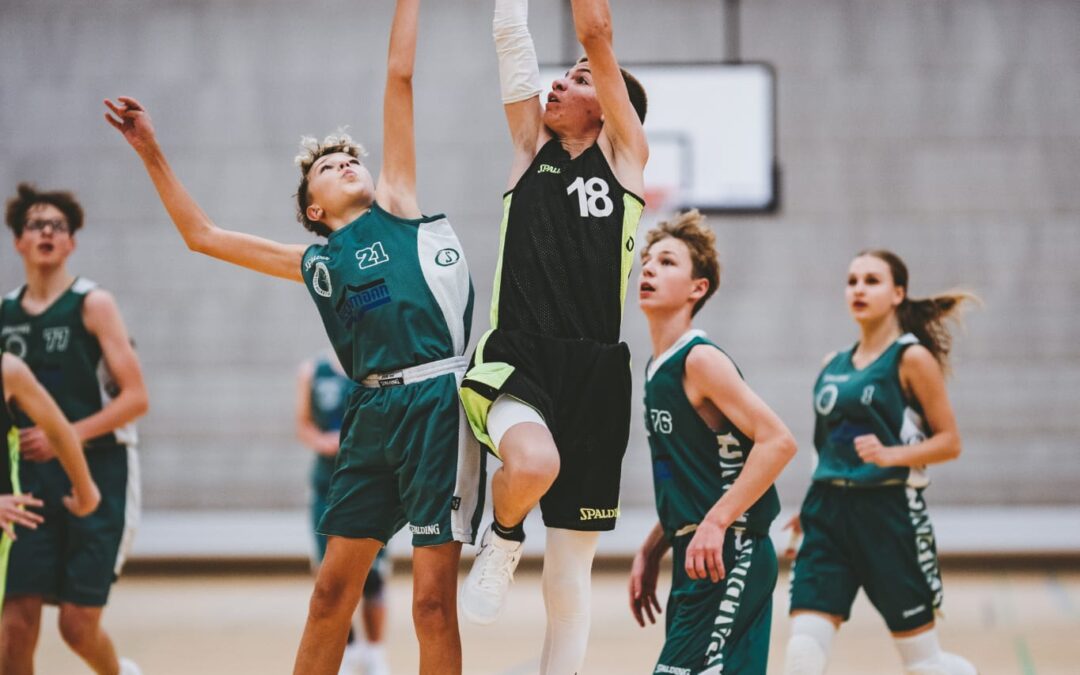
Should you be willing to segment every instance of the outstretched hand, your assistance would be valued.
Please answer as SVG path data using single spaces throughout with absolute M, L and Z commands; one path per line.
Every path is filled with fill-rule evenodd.
M 36 529 L 38 524 L 42 523 L 44 519 L 40 514 L 26 510 L 26 507 L 32 507 L 39 508 L 43 506 L 43 502 L 30 494 L 12 495 L 0 495 L 0 527 L 11 540 L 16 540 L 15 524 L 30 529 Z
M 110 112 L 105 113 L 105 119 L 122 134 L 124 138 L 133 148 L 140 155 L 155 146 L 157 141 L 150 117 L 144 106 L 131 97 L 119 96 L 115 102 L 107 99 L 103 102 Z

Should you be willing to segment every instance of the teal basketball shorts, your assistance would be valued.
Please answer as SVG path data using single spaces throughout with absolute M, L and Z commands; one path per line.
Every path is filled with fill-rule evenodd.
M 34 494 L 45 502 L 42 514 L 46 520 L 34 530 L 19 528 L 10 553 L 7 583 L 7 597 L 38 596 L 50 604 L 65 603 L 88 607 L 101 607 L 106 604 L 112 585 L 118 577 L 134 535 L 139 516 L 141 496 L 136 448 L 111 443 L 103 446 L 87 448 L 86 457 L 90 472 L 101 493 L 101 503 L 92 514 L 81 518 L 75 517 L 63 507 L 61 498 L 70 493 L 71 486 L 57 459 L 44 463 L 20 462 L 21 491 Z
M 753 535 L 737 530 L 728 530 L 724 544 L 725 577 L 718 582 L 690 579 L 685 570 L 686 551 L 694 533 L 677 536 L 672 543 L 674 566 L 671 591 L 667 603 L 665 641 L 653 673 L 688 675 L 763 675 L 767 668 L 772 612 L 772 594 L 777 581 L 778 565 L 775 550 L 768 535 Z
M 943 597 L 933 530 L 921 490 L 901 485 L 866 487 L 846 487 L 815 481 L 807 493 L 800 514 L 804 537 L 794 565 L 791 589 L 791 610 L 810 610 L 838 616 L 846 621 L 859 588 L 863 589 L 892 632 L 910 631 L 932 622 Z
M 467 361 L 462 357 L 429 363 L 394 373 L 369 376 L 350 398 L 343 424 L 344 434 L 327 496 L 327 508 L 317 528 L 319 534 L 352 538 L 372 538 L 385 543 L 407 523 L 415 546 L 432 546 L 454 541 L 473 543 L 482 512 L 485 481 L 485 457 L 471 431 L 457 398 L 457 389 Z

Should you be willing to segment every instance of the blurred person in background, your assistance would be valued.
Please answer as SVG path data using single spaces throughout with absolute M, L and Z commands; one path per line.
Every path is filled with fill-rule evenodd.
M 856 593 L 862 587 L 894 637 L 906 673 L 913 675 L 975 675 L 975 667 L 962 657 L 941 650 L 934 620 L 943 598 L 934 533 L 922 492 L 929 483 L 926 466 L 958 459 L 962 444 L 946 386 L 952 337 L 946 320 L 957 316 L 962 305 L 976 298 L 959 290 L 920 299 L 910 298 L 908 268 L 897 255 L 884 249 L 860 252 L 849 265 L 845 295 L 848 309 L 859 328 L 859 340 L 852 346 L 828 356 L 814 388 L 816 467 L 800 512 L 787 526 L 804 536 L 793 565 L 791 596 L 791 631 L 784 672 L 788 675 L 824 674 L 833 637 L 850 612 Z
M 73 426 L 102 499 L 98 508 L 89 517 L 75 517 L 65 510 L 64 499 L 72 488 L 51 436 L 18 410 L 14 419 L 19 431 L 21 489 L 43 500 L 44 523 L 22 535 L 11 551 L 2 624 L 3 648 L 0 657 L 0 670 L 7 675 L 32 673 L 43 603 L 59 604 L 59 630 L 65 642 L 94 672 L 103 675 L 134 675 L 140 671 L 131 660 L 118 658 L 113 642 L 101 626 L 102 613 L 133 539 L 139 515 L 141 498 L 134 421 L 148 409 L 148 399 L 138 359 L 113 296 L 88 279 L 70 274 L 66 263 L 76 247 L 76 233 L 83 224 L 83 210 L 71 192 L 45 192 L 23 183 L 7 205 L 6 220 L 15 236 L 14 245 L 24 262 L 26 283 L 5 296 L 0 307 L 0 347 L 22 358 Z

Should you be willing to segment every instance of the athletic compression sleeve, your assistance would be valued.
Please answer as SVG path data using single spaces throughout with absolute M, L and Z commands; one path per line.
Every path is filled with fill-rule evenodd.
M 502 99 L 505 105 L 525 100 L 540 93 L 541 89 L 538 64 L 534 45 L 527 26 L 528 0 L 496 0 L 493 23 L 493 35 L 498 57 Z

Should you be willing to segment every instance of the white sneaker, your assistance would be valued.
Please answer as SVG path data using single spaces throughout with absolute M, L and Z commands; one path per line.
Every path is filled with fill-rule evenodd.
M 482 538 L 479 551 L 471 570 L 462 586 L 459 601 L 462 616 L 474 624 L 492 624 L 498 617 L 505 603 L 506 596 L 521 555 L 522 543 L 504 539 L 495 534 L 489 525 Z
M 142 671 L 133 661 L 127 658 L 119 658 L 120 670 L 120 675 L 142 675 Z
M 388 665 L 383 648 L 380 646 L 375 646 L 368 644 L 364 654 L 363 661 L 364 675 L 390 675 L 389 665 Z
M 347 644 L 343 654 L 341 665 L 339 671 L 339 675 L 365 675 L 366 672 L 363 661 L 365 644 L 358 640 L 350 644 Z

